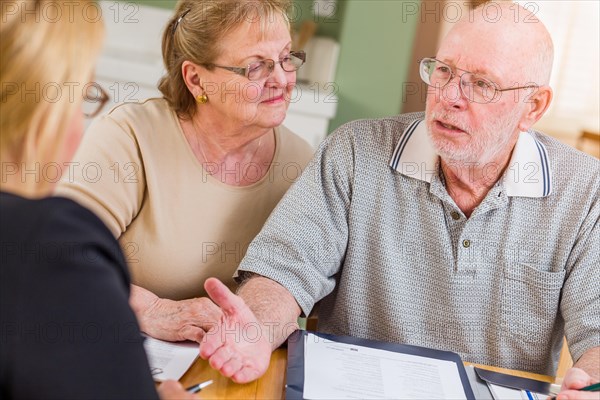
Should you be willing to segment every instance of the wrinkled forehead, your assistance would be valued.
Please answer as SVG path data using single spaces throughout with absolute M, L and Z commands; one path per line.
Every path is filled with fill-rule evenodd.
M 249 14 L 240 19 L 239 23 L 233 27 L 233 30 L 238 30 L 245 31 L 260 40 L 264 40 L 267 37 L 275 35 L 279 35 L 281 30 L 285 30 L 291 33 L 289 20 L 287 16 L 277 11 L 271 10 L 266 10 L 264 15 L 257 14 L 257 11 L 249 11 Z
M 286 19 L 283 16 L 274 14 L 272 18 L 267 21 L 257 19 L 255 20 L 245 20 L 221 38 L 218 46 L 219 62 L 238 62 L 250 56 L 255 56 L 259 55 L 264 56 L 271 57 L 273 52 L 281 52 L 291 40 L 289 26 Z
M 526 52 L 527 45 L 523 42 L 528 40 L 522 37 L 518 29 L 512 29 L 505 24 L 499 23 L 494 24 L 478 21 L 467 21 L 458 22 L 443 40 L 437 53 L 437 58 L 461 69 L 485 75 L 499 82 L 521 81 L 524 77 L 523 70 L 528 59 Z

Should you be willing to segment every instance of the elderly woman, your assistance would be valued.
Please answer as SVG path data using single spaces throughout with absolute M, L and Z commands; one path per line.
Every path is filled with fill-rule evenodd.
M 128 305 L 129 277 L 123 255 L 116 240 L 97 216 L 71 200 L 51 197 L 55 183 L 65 169 L 80 141 L 83 129 L 82 106 L 92 113 L 108 99 L 103 90 L 87 83 L 93 78 L 95 62 L 101 47 L 103 23 L 86 21 L 85 12 L 96 5 L 89 1 L 68 2 L 44 0 L 2 1 L 0 33 L 0 77 L 2 84 L 0 118 L 0 161 L 2 173 L 0 197 L 2 262 L 0 266 L 0 324 L 2 331 L 2 343 L 0 347 L 0 398 L 157 398 L 135 316 Z M 177 383 L 172 381 L 158 388 L 162 398 L 194 398 Z M 55 13 L 51 20 L 46 13 L 50 10 Z
M 129 261 L 133 283 L 130 301 L 143 331 L 155 337 L 168 340 L 200 340 L 205 332 L 220 316 L 220 311 L 205 295 L 203 284 L 208 277 L 217 277 L 233 288 L 232 276 L 249 243 L 259 231 L 272 210 L 312 156 L 309 145 L 281 125 L 286 115 L 298 68 L 304 63 L 305 55 L 293 49 L 286 10 L 289 4 L 282 0 L 241 1 L 237 0 L 184 0 L 177 4 L 175 14 L 163 34 L 163 57 L 167 72 L 158 86 L 164 97 L 118 106 L 90 127 L 76 158 L 72 175 L 63 181 L 61 192 L 97 212 L 119 240 Z

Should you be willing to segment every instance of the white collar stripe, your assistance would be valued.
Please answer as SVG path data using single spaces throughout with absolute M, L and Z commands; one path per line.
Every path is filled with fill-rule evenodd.
M 535 138 L 535 143 L 538 149 L 543 177 L 543 198 L 550 194 L 550 177 L 548 165 L 547 154 L 545 146 L 536 139 Z
M 399 142 L 394 151 L 390 165 L 393 169 L 397 170 L 398 166 L 401 156 L 405 149 L 407 143 L 410 138 L 416 129 L 416 128 L 422 120 L 415 120 L 405 131 L 402 136 Z

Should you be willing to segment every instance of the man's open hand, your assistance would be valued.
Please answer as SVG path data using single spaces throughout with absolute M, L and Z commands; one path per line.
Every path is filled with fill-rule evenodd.
M 208 360 L 210 365 L 224 376 L 229 377 L 236 383 L 245 383 L 257 379 L 264 374 L 269 365 L 272 347 L 268 335 L 268 331 L 262 326 L 253 313 L 240 297 L 236 296 L 223 284 L 215 278 L 210 278 L 205 283 L 205 290 L 217 306 L 221 307 L 223 314 L 219 324 L 210 329 L 205 335 L 200 344 L 200 356 L 204 359 Z

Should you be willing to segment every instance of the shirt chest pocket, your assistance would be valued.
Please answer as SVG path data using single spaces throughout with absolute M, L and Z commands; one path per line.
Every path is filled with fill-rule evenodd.
M 525 264 L 506 265 L 503 272 L 501 328 L 509 335 L 524 342 L 533 343 L 545 343 L 550 340 L 559 309 L 560 297 L 566 271 L 552 272 L 540 270 Z

